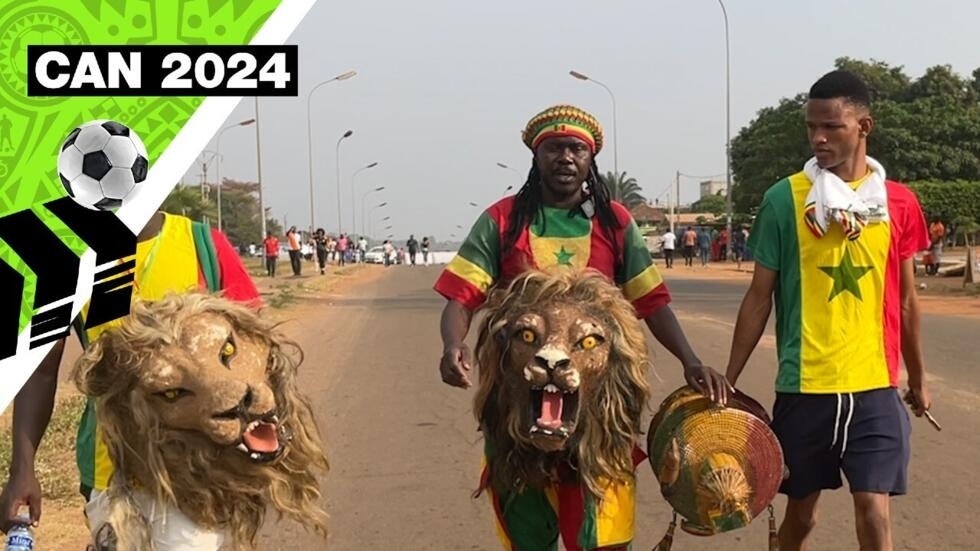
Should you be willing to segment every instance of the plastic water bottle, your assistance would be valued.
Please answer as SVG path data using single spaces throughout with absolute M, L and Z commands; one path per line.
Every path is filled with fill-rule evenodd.
M 12 527 L 7 534 L 5 547 L 5 551 L 34 551 L 34 537 L 29 516 L 21 514 L 18 518 L 19 522 Z

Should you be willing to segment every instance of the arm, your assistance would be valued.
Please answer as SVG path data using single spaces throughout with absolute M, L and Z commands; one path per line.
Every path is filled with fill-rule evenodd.
M 687 368 L 689 366 L 700 365 L 700 361 L 694 352 L 687 339 L 675 315 L 669 305 L 664 305 L 653 312 L 644 319 L 651 332 L 658 341 Z
M 37 525 L 41 512 L 41 489 L 35 474 L 35 456 L 52 416 L 58 379 L 58 373 L 64 349 L 65 338 L 56 342 L 15 398 L 14 403 L 12 429 L 12 454 L 8 482 L 0 495 L 0 530 L 7 533 L 20 508 L 25 505 L 29 506 L 31 521 Z
M 448 300 L 443 310 L 440 323 L 440 331 L 443 343 L 443 350 L 439 368 L 442 380 L 449 385 L 467 389 L 473 385 L 467 373 L 471 371 L 470 351 L 464 340 L 469 330 L 472 319 L 472 311 L 461 303 L 455 300 Z
M 740 307 L 734 331 L 729 361 L 726 373 L 727 380 L 734 386 L 752 352 L 756 346 L 764 331 L 772 310 L 773 300 L 773 295 L 776 285 L 778 272 L 764 266 L 757 262 L 755 266 L 753 278 Z
M 724 405 L 727 401 L 727 397 L 731 388 L 721 374 L 710 367 L 704 365 L 692 349 L 675 315 L 669 305 L 663 305 L 648 315 L 644 320 L 655 338 L 673 355 L 682 363 L 684 376 L 687 383 L 693 388 L 719 404 Z
M 902 261 L 900 267 L 901 334 L 901 350 L 908 374 L 908 384 L 916 403 L 912 404 L 915 415 L 920 416 L 931 407 L 931 398 L 927 389 L 923 354 L 920 337 L 920 311 L 915 282 L 913 259 L 909 258 Z

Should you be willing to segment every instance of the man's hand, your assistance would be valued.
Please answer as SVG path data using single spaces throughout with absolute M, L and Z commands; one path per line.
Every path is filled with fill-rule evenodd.
M 470 360 L 471 356 L 469 348 L 465 343 L 458 343 L 446 347 L 440 362 L 439 368 L 442 379 L 446 384 L 462 388 L 468 388 L 472 386 L 467 373 L 471 371 Z
M 904 399 L 910 406 L 914 414 L 918 417 L 922 417 L 931 406 L 931 397 L 925 383 L 915 386 L 911 386 L 905 395 Z
M 41 488 L 33 469 L 26 469 L 22 471 L 13 471 L 10 476 L 0 496 L 0 531 L 7 533 L 18 522 L 17 517 L 22 506 L 28 506 L 32 525 L 37 526 L 41 513 Z
M 731 385 L 726 378 L 711 367 L 700 364 L 693 364 L 684 367 L 684 376 L 686 381 L 690 386 L 718 404 L 723 406 L 727 404 L 728 395 L 735 393 L 735 389 Z

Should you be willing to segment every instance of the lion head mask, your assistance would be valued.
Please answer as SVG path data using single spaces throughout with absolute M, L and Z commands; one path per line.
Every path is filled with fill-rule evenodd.
M 485 306 L 476 351 L 479 368 L 479 387 L 475 401 L 475 413 L 492 450 L 489 459 L 489 483 L 501 490 L 520 485 L 539 486 L 547 482 L 559 461 L 570 461 L 588 489 L 598 496 L 603 480 L 621 480 L 633 476 L 633 445 L 640 432 L 640 418 L 650 393 L 643 373 L 647 367 L 646 340 L 633 308 L 618 289 L 603 276 L 594 271 L 548 273 L 532 270 L 492 295 Z
M 158 502 L 174 506 L 202 527 L 225 530 L 233 539 L 235 548 L 252 546 L 269 506 L 325 535 L 325 515 L 318 504 L 320 492 L 317 474 L 329 469 L 310 404 L 297 391 L 296 376 L 303 352 L 271 323 L 246 307 L 222 298 L 200 294 L 170 295 L 158 302 L 136 302 L 121 326 L 106 331 L 93 342 L 76 364 L 75 379 L 82 392 L 94 399 L 96 416 L 115 471 L 108 492 L 111 505 L 109 521 L 118 538 L 118 549 L 148 548 L 146 526 L 141 526 L 134 502 L 126 498 L 135 487 Z

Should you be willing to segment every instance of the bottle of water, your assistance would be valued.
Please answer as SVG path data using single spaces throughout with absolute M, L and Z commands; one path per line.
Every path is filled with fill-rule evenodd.
M 34 537 L 29 516 L 23 514 L 18 517 L 19 522 L 12 527 L 7 534 L 5 551 L 34 551 Z

